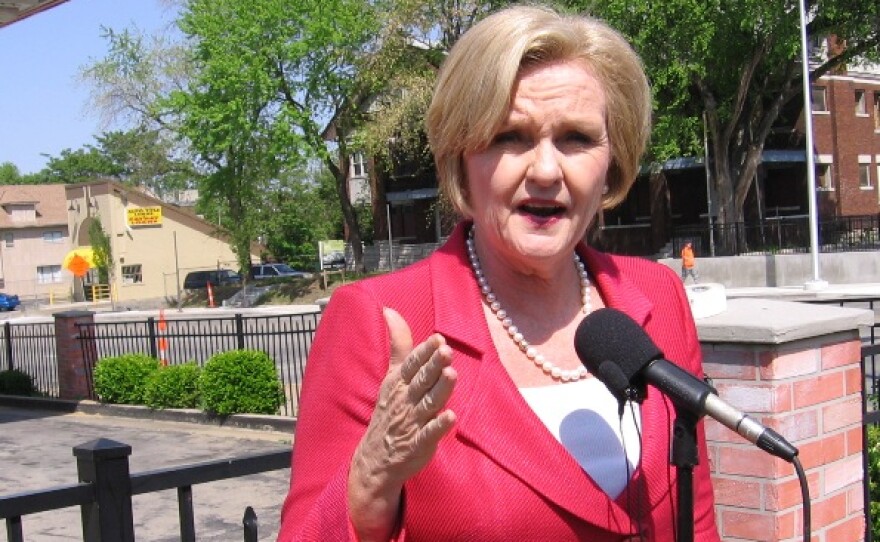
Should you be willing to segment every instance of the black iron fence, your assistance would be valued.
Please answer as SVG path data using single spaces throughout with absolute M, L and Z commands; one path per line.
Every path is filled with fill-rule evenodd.
M 199 484 L 288 468 L 292 454 L 289 449 L 272 452 L 243 456 L 133 474 L 128 471 L 131 446 L 105 439 L 99 439 L 73 448 L 73 454 L 76 458 L 79 483 L 42 490 L 0 497 L 0 519 L 5 519 L 8 542 L 24 542 L 23 516 L 77 506 L 81 508 L 83 542 L 113 541 L 118 542 L 134 542 L 135 538 L 132 505 L 132 496 L 172 489 L 177 490 L 181 542 L 196 542 L 196 533 L 193 509 L 192 486 Z M 252 508 L 248 507 L 243 516 L 243 541 L 248 542 L 258 540 L 257 518 Z
M 57 367 L 55 360 L 56 352 L 56 334 L 54 322 L 30 322 L 13 324 L 7 320 L 0 327 L 0 370 L 20 370 L 33 377 L 36 390 L 45 396 L 58 399 L 59 393 Z
M 678 226 L 673 229 L 673 255 L 679 254 L 684 243 L 691 241 L 697 248 L 700 256 L 709 256 L 714 246 L 714 256 L 727 256 L 748 254 L 805 253 L 811 251 L 810 228 L 808 216 L 799 216 L 766 218 L 762 221 L 753 223 L 716 224 L 710 229 L 708 224 L 693 226 Z M 818 224 L 818 250 L 825 253 L 879 250 L 880 246 L 880 215 L 865 215 L 821 219 Z
M 202 366 L 213 354 L 238 349 L 250 349 L 263 351 L 273 359 L 284 390 L 285 400 L 280 413 L 285 416 L 296 416 L 303 372 L 314 334 L 321 312 L 310 312 L 297 314 L 244 316 L 240 313 L 227 317 L 189 318 L 149 318 L 137 321 L 97 322 L 77 325 L 91 397 L 96 399 L 92 385 L 92 372 L 98 359 L 130 353 L 144 353 L 171 365 L 195 362 Z

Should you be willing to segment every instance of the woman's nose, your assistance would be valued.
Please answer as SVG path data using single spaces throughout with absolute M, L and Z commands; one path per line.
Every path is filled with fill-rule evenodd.
M 532 152 L 532 162 L 529 169 L 528 175 L 529 179 L 535 182 L 547 184 L 552 184 L 562 179 L 562 173 L 557 150 L 551 141 L 540 141 L 536 145 Z

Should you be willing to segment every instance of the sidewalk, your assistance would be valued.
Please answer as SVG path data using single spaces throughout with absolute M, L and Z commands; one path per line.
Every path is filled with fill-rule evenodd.
M 187 423 L 136 419 L 78 413 L 68 414 L 0 406 L 0 496 L 76 483 L 77 477 L 73 447 L 101 437 L 131 445 L 130 472 L 135 473 L 255 453 L 291 449 L 292 435 L 286 432 L 220 427 Z M 290 469 L 284 469 L 265 473 L 193 486 L 193 497 L 196 534 L 198 541 L 239 541 L 243 539 L 242 518 L 246 507 L 252 505 L 259 519 L 259 540 L 274 541 L 277 532 L 281 506 L 288 488 Z M 133 497 L 133 510 L 136 539 L 157 542 L 176 542 L 180 540 L 176 491 L 168 490 Z M 25 540 L 82 541 L 79 508 L 69 508 L 22 517 Z M 0 542 L 8 542 L 3 528 L 0 532 Z

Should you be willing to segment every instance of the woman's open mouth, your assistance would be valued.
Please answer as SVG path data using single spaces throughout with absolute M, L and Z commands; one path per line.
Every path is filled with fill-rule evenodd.
M 542 218 L 547 218 L 562 215 L 565 211 L 565 207 L 554 205 L 545 205 L 525 204 L 527 205 L 522 205 L 518 208 L 520 212 L 536 216 Z

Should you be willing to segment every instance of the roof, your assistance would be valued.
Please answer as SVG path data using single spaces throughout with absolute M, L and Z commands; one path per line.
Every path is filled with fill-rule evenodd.
M 207 235 L 214 237 L 231 244 L 233 239 L 227 230 L 206 220 L 197 214 L 190 208 L 167 203 L 151 195 L 141 188 L 127 185 L 113 179 L 97 179 L 89 182 L 62 185 L 62 201 L 67 204 L 67 190 L 74 191 L 81 188 L 89 187 L 101 189 L 102 193 L 92 192 L 92 195 L 109 194 L 119 197 L 124 194 L 128 201 L 140 207 L 151 206 L 157 206 L 162 207 L 163 216 L 173 216 L 176 221 L 183 222 L 189 227 L 200 231 Z M 252 242 L 250 248 L 252 256 L 258 256 L 260 252 L 260 245 Z
M 68 221 L 67 201 L 65 191 L 65 186 L 61 184 L 50 184 L 46 185 L 0 185 L 0 229 L 15 229 L 67 225 Z M 35 205 L 36 215 L 35 221 L 21 222 L 12 222 L 10 208 L 14 205 Z
M 68 0 L 0 0 L 0 28 L 66 2 Z

